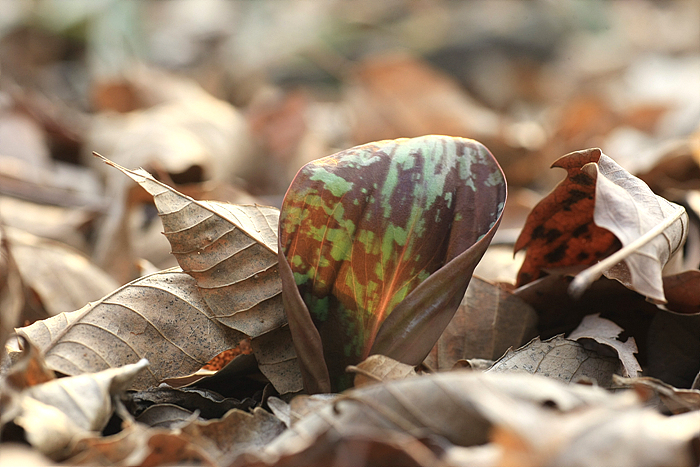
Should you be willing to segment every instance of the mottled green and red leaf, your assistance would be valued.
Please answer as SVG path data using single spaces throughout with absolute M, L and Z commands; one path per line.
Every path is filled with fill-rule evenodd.
M 298 346 L 316 338 L 313 332 L 302 337 L 294 315 L 307 316 L 304 327 L 314 326 L 322 343 L 321 348 L 334 379 L 347 365 L 356 363 L 381 348 L 409 360 L 422 359 L 442 331 L 458 306 L 473 270 L 491 238 L 505 202 L 505 181 L 499 166 L 485 147 L 475 141 L 459 138 L 430 136 L 372 143 L 350 149 L 308 164 L 300 170 L 285 196 L 280 219 L 280 259 L 285 258 L 288 268 L 282 265 L 285 305 L 298 354 L 308 353 Z M 456 263 L 445 274 L 459 274 L 459 279 L 446 279 L 454 283 L 423 287 L 421 293 L 413 293 L 434 273 L 470 249 L 469 258 Z M 396 309 L 401 315 L 390 320 L 391 331 L 382 330 L 382 325 Z M 416 339 L 426 343 L 410 351 L 400 350 L 401 345 L 416 346 Z M 315 356 L 307 364 L 320 363 Z

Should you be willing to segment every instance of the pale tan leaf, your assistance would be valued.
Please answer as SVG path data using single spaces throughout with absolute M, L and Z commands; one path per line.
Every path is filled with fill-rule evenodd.
M 520 298 L 478 277 L 474 276 L 470 282 L 465 295 L 453 318 L 425 360 L 426 365 L 434 370 L 451 369 L 459 360 L 480 359 L 494 360 L 500 357 L 511 347 L 519 347 L 533 338 L 536 334 L 537 315 L 534 309 Z
M 285 430 L 285 426 L 278 418 L 267 411 L 258 407 L 250 413 L 233 408 L 220 419 L 214 420 L 196 420 L 181 428 L 183 433 L 190 436 L 192 440 L 217 461 L 219 465 L 225 466 L 230 464 L 242 451 L 259 449 L 268 444 Z
M 235 205 L 213 202 L 197 201 L 176 191 L 155 179 L 148 173 L 141 169 L 134 171 L 119 166 L 103 158 L 105 162 L 117 168 L 137 182 L 153 196 L 164 226 L 164 232 L 172 247 L 172 251 L 183 270 L 194 278 L 205 300 L 219 321 L 254 338 L 281 326 L 287 322 L 282 306 L 281 289 L 277 263 L 277 226 L 280 212 L 274 207 Z
M 5 344 L 14 327 L 18 324 L 24 303 L 24 290 L 20 273 L 9 248 L 7 235 L 4 228 L 0 225 L 0 347 L 0 359 L 5 355 Z
M 510 350 L 489 369 L 486 373 L 520 372 L 536 374 L 568 383 L 576 382 L 581 379 L 593 379 L 602 387 L 612 387 L 612 374 L 619 371 L 621 364 L 617 358 L 601 354 L 593 350 L 589 350 L 576 341 L 565 339 L 560 335 L 542 342 L 538 337 L 519 349 L 515 350 Z
M 57 379 L 27 389 L 20 394 L 18 403 L 21 413 L 14 419 L 14 423 L 23 428 L 28 442 L 42 453 L 57 460 L 61 459 L 73 438 L 82 433 L 102 430 L 107 423 L 112 413 L 111 397 L 125 390 L 137 374 L 149 364 L 145 359 L 137 363 L 96 373 Z
M 696 411 L 700 410 L 700 390 L 694 389 L 686 389 L 676 388 L 658 379 L 650 377 L 645 377 L 625 378 L 617 377 L 613 379 L 619 386 L 628 387 L 643 388 L 653 391 L 660 399 L 663 404 L 670 413 L 678 414 L 690 411 Z
M 129 423 L 122 431 L 114 435 L 105 437 L 92 435 L 80 437 L 73 443 L 69 459 L 64 464 L 69 465 L 84 465 L 88 466 L 101 465 L 130 466 L 189 465 L 194 465 L 212 467 L 219 467 L 207 453 L 192 442 L 190 437 L 181 433 L 177 430 L 173 431 L 159 428 L 151 428 L 139 423 Z
M 634 337 L 630 337 L 624 342 L 617 339 L 623 329 L 613 322 L 607 319 L 601 318 L 599 314 L 585 316 L 580 324 L 568 337 L 569 340 L 574 340 L 591 339 L 600 344 L 606 345 L 616 351 L 624 369 L 622 376 L 631 377 L 637 376 L 642 370 L 634 354 L 638 352 L 637 346 Z
M 673 254 L 681 249 L 686 239 L 688 228 L 688 217 L 683 207 L 654 194 L 646 184 L 626 171 L 606 155 L 601 153 L 598 162 L 587 164 L 581 169 L 596 180 L 594 218 L 595 224 L 612 232 L 623 245 L 622 249 L 577 276 L 571 286 L 572 293 L 579 294 L 603 273 L 607 277 L 618 280 L 627 287 L 638 292 L 656 303 L 666 303 L 663 287 L 662 270 Z
M 9 245 L 22 277 L 24 284 L 34 290 L 41 300 L 41 303 L 50 316 L 77 309 L 90 301 L 96 300 L 117 288 L 119 284 L 106 273 L 90 262 L 88 258 L 80 252 L 60 242 L 38 237 L 14 228 L 7 228 Z
M 306 448 L 310 444 L 319 443 L 322 435 L 329 431 L 340 437 L 361 431 L 386 430 L 439 436 L 458 446 L 473 446 L 487 443 L 492 423 L 501 421 L 503 417 L 519 416 L 518 412 L 512 413 L 491 408 L 499 400 L 516 401 L 518 407 L 529 407 L 533 410 L 555 411 L 564 413 L 580 410 L 591 405 L 599 405 L 611 408 L 618 407 L 623 401 L 600 388 L 577 385 L 568 385 L 546 378 L 522 374 L 489 374 L 466 371 L 453 371 L 371 385 L 346 391 L 335 400 L 308 414 L 263 449 L 252 454 L 271 465 L 278 459 Z
M 377 354 L 369 357 L 355 366 L 353 365 L 347 367 L 346 372 L 355 373 L 354 383 L 354 387 L 360 387 L 369 384 L 385 381 L 408 378 L 417 375 L 414 367 L 397 361 L 389 357 Z
M 252 339 L 251 344 L 259 369 L 280 394 L 300 392 L 303 388 L 303 384 L 289 327 L 285 325 Z
M 165 379 L 189 374 L 197 370 L 217 354 L 236 345 L 245 336 L 217 322 L 201 296 L 192 278 L 178 270 L 166 270 L 137 280 L 118 289 L 109 295 L 74 312 L 64 313 L 21 329 L 17 332 L 42 349 L 49 367 L 62 373 L 74 375 L 117 367 L 146 358 L 151 362 L 151 366 L 134 380 L 131 389 L 143 389 L 157 385 Z

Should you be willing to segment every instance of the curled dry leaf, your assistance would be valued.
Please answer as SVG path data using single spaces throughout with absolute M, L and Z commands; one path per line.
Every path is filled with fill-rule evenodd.
M 282 326 L 285 322 L 281 296 L 281 285 L 277 265 L 277 228 L 279 211 L 274 207 L 235 205 L 217 202 L 197 201 L 156 180 L 147 172 L 142 169 L 133 171 L 98 156 L 134 180 L 153 196 L 164 227 L 164 233 L 172 247 L 172 253 L 184 271 L 193 277 L 205 301 L 220 322 L 251 337 L 255 337 Z
M 593 264 L 618 247 L 615 237 L 611 232 L 595 224 L 593 218 L 595 202 L 595 181 L 580 169 L 586 164 L 598 161 L 600 154 L 599 150 L 586 150 L 571 153 L 556 160 L 551 167 L 564 168 L 567 172 L 567 177 L 532 209 L 515 244 L 515 252 L 527 247 L 525 259 L 518 274 L 517 286 L 521 286 L 541 277 L 544 269 Z
M 66 450 L 70 442 L 75 436 L 91 431 L 101 431 L 107 423 L 112 413 L 111 397 L 127 389 L 136 375 L 149 364 L 145 359 L 136 363 L 95 373 L 58 379 L 28 388 L 17 396 L 18 400 L 12 402 L 20 406 L 20 414 L 14 419 L 14 423 L 23 428 L 28 442 L 42 453 L 58 461 L 67 454 Z
M 408 378 L 417 375 L 414 367 L 397 361 L 382 355 L 372 355 L 356 366 L 349 366 L 346 371 L 355 374 L 354 383 L 354 387 L 359 387 L 377 382 Z
M 532 307 L 518 297 L 476 276 L 470 282 L 463 300 L 449 324 L 429 354 L 424 363 L 433 370 L 450 369 L 460 360 L 477 359 L 495 360 L 500 357 L 511 347 L 519 347 L 526 343 L 536 335 L 537 313 Z
M 193 279 L 179 270 L 166 270 L 137 280 L 118 289 L 100 300 L 73 312 L 64 313 L 17 330 L 18 334 L 25 337 L 42 350 L 49 367 L 64 374 L 75 375 L 117 367 L 146 358 L 151 362 L 150 367 L 135 378 L 130 389 L 143 389 L 158 385 L 163 379 L 190 374 L 197 370 L 217 354 L 236 345 L 244 335 L 217 322 L 199 293 Z
M 591 339 L 600 344 L 610 347 L 616 351 L 621 362 L 623 370 L 622 376 L 629 377 L 636 377 L 643 370 L 634 355 L 638 352 L 637 346 L 634 337 L 629 337 L 624 343 L 617 338 L 623 330 L 620 326 L 609 320 L 601 318 L 599 314 L 585 316 L 581 323 L 568 337 L 569 340 L 574 340 L 581 341 L 587 339 Z
M 9 244 L 25 285 L 33 290 L 41 300 L 41 304 L 49 316 L 79 308 L 89 301 L 96 300 L 117 288 L 119 284 L 105 272 L 92 263 L 84 254 L 66 245 L 56 241 L 38 237 L 14 228 L 7 228 Z
M 621 365 L 618 359 L 586 348 L 576 341 L 564 339 L 561 335 L 542 342 L 538 337 L 519 349 L 515 350 L 510 350 L 489 369 L 486 373 L 521 372 L 540 375 L 568 383 L 574 383 L 580 380 L 595 380 L 599 386 L 607 388 L 612 387 L 612 375 L 620 370 Z
M 437 435 L 458 446 L 470 446 L 484 444 L 489 440 L 489 431 L 493 423 L 518 413 L 501 413 L 490 407 L 491 401 L 500 399 L 517 400 L 521 406 L 540 408 L 545 406 L 564 413 L 593 405 L 615 407 L 622 403 L 620 399 L 599 388 L 576 385 L 567 386 L 551 379 L 521 374 L 490 374 L 462 371 L 453 371 L 371 385 L 346 391 L 336 400 L 300 420 L 263 449 L 249 455 L 273 465 L 276 460 L 312 445 L 320 446 L 320 435 L 330 431 L 335 437 L 360 431 L 391 430 L 401 433 L 420 433 Z
M 505 201 L 506 190 L 504 177 L 494 158 L 483 145 L 472 140 L 440 136 L 427 136 L 418 138 L 382 141 L 352 148 L 307 164 L 298 173 L 285 196 L 280 218 L 280 268 L 286 310 L 307 392 L 324 392 L 349 386 L 352 382 L 343 373 L 347 365 L 355 364 L 372 354 L 382 354 L 411 365 L 421 363 L 451 319 L 463 296 L 474 268 L 483 254 L 497 227 Z
M 588 163 L 581 169 L 596 181 L 594 220 L 595 224 L 612 232 L 622 242 L 623 248 L 596 266 L 576 277 L 571 286 L 572 292 L 585 288 L 602 273 L 645 296 L 654 303 L 666 303 L 663 287 L 662 270 L 673 254 L 681 249 L 686 239 L 688 228 L 688 217 L 683 207 L 654 194 L 644 182 L 630 174 L 599 150 L 593 149 L 600 154 L 597 163 Z
M 7 235 L 4 228 L 0 225 L 0 360 L 5 354 L 5 344 L 9 335 L 18 323 L 24 304 L 24 288 L 20 274 L 16 264 L 12 256 L 8 243 Z

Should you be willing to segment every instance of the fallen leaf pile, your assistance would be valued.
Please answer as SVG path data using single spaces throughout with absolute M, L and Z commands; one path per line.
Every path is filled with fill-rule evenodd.
M 69 9 L 58 0 L 3 3 L 0 34 L 0 465 L 48 465 L 264 467 L 407 467 L 698 466 L 700 459 L 700 17 L 691 2 L 605 2 L 581 6 L 569 0 L 543 9 L 537 2 L 440 2 L 418 6 L 407 2 L 228 2 L 221 0 L 74 2 Z

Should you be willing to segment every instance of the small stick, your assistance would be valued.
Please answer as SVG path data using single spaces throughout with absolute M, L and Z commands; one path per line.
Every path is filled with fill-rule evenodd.
M 576 299 L 580 298 L 585 290 L 607 270 L 623 260 L 639 248 L 643 246 L 659 235 L 669 227 L 685 213 L 685 209 L 681 206 L 675 213 L 634 241 L 592 266 L 586 269 L 575 276 L 568 289 L 569 294 Z

